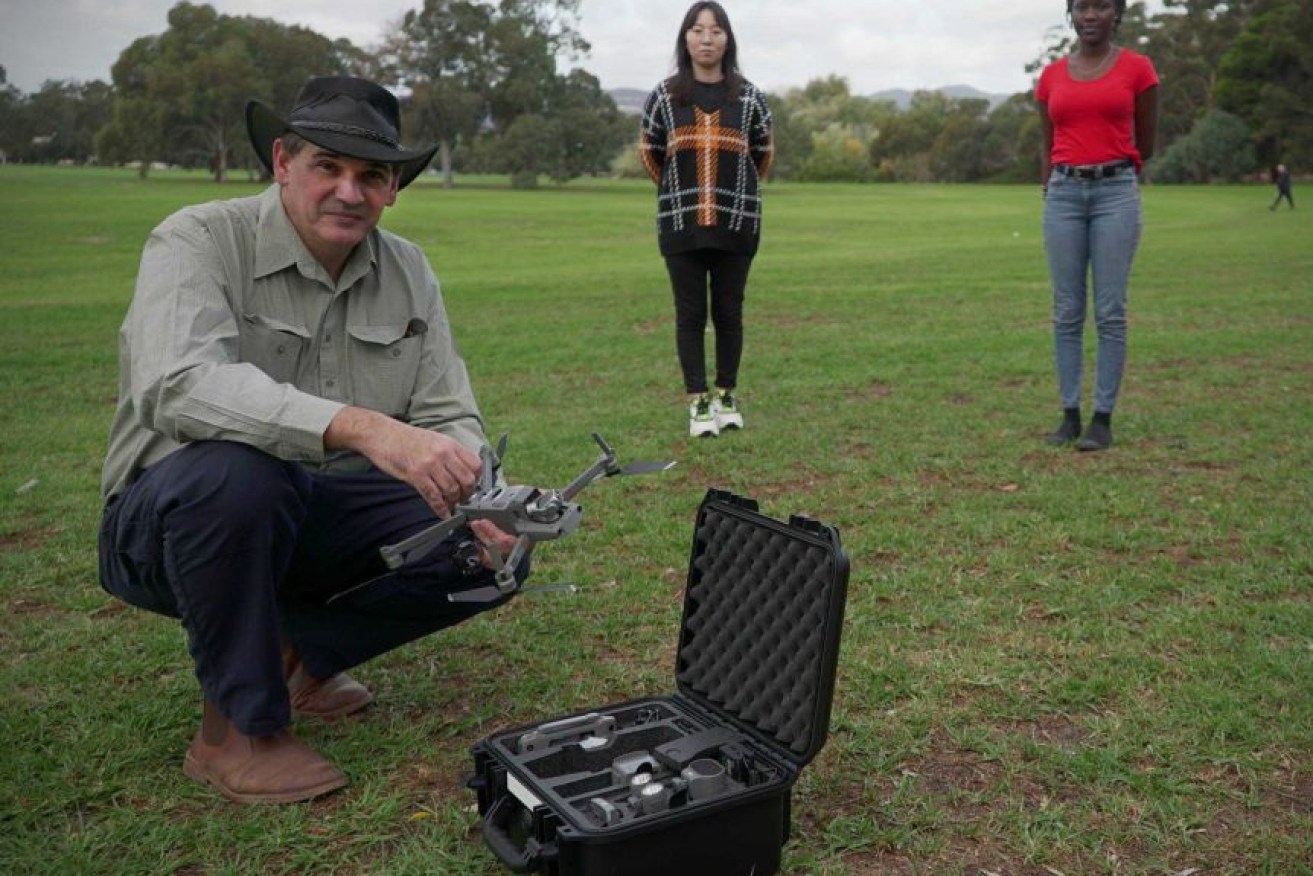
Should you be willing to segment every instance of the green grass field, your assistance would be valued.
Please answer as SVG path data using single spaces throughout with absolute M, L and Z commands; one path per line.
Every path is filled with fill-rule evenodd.
M 831 738 L 795 788 L 786 874 L 1076 876 L 1080 874 L 1313 874 L 1313 208 L 1270 214 L 1268 187 L 1146 188 L 1144 239 L 1132 284 L 1130 358 L 1110 453 L 1079 454 L 1043 443 L 1057 416 L 1037 186 L 770 186 L 767 228 L 749 287 L 742 395 L 749 428 L 713 441 L 687 439 L 667 282 L 655 245 L 648 185 L 594 181 L 519 193 L 489 185 L 407 190 L 384 224 L 423 245 L 437 271 L 491 431 L 511 433 L 508 469 L 513 482 L 561 486 L 596 455 L 587 433 L 600 430 L 626 459 L 677 458 L 678 468 L 658 477 L 600 482 L 582 495 L 586 522 L 571 538 L 538 549 L 536 582 L 578 584 L 578 594 L 543 593 L 359 668 L 379 701 L 358 719 L 296 730 L 349 774 L 351 787 L 319 803 L 277 808 L 237 808 L 183 776 L 180 759 L 199 718 L 199 697 L 177 624 L 115 603 L 96 584 L 97 481 L 116 383 L 116 331 L 130 297 L 139 249 L 150 228 L 179 205 L 255 192 L 256 185 L 104 171 L 0 167 L 0 367 L 5 425 L 0 437 L 0 872 L 19 874 L 495 874 L 505 871 L 480 842 L 467 776 L 470 744 L 494 730 L 635 697 L 669 693 L 693 515 L 707 487 L 756 497 L 773 517 L 803 512 L 839 526 L 853 567 Z

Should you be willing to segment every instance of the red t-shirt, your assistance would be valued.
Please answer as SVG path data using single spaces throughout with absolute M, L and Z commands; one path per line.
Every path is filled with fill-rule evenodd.
M 1048 65 L 1042 72 L 1036 90 L 1036 101 L 1046 106 L 1053 128 L 1052 164 L 1086 165 L 1107 163 L 1127 158 L 1133 159 L 1138 170 L 1141 164 L 1141 155 L 1134 142 L 1135 96 L 1160 83 L 1150 59 L 1129 49 L 1119 48 L 1119 55 L 1108 72 L 1093 81 L 1077 81 L 1069 75 L 1067 57 Z

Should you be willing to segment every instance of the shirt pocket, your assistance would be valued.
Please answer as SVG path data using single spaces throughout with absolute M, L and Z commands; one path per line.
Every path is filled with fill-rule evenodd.
M 355 325 L 346 327 L 350 341 L 349 353 L 354 404 L 397 417 L 403 416 L 409 408 L 410 398 L 417 377 L 427 325 L 422 319 L 412 319 L 408 323 L 381 325 Z
M 305 326 L 286 322 L 261 314 L 243 314 L 240 332 L 240 360 L 255 365 L 277 382 L 295 383 L 300 361 L 311 340 L 309 331 Z

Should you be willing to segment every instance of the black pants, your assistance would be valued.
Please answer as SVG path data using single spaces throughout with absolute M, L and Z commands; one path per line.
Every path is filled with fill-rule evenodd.
M 290 722 L 290 705 L 282 673 L 281 644 L 288 639 L 313 677 L 325 678 L 417 638 L 457 623 L 506 601 L 455 604 L 446 598 L 449 592 L 492 584 L 490 571 L 464 575 L 452 558 L 456 543 L 469 532 L 458 533 L 424 558 L 393 573 L 378 556 L 379 546 L 399 540 L 437 522 L 434 513 L 410 486 L 376 470 L 358 474 L 323 475 L 234 442 L 196 442 L 156 463 L 104 510 L 99 541 L 100 580 L 105 590 L 130 604 L 182 620 L 202 691 L 245 734 L 265 736 Z M 528 575 L 527 563 L 516 572 Z
M 1294 209 L 1294 204 L 1291 190 L 1279 189 L 1276 198 L 1269 208 L 1275 210 L 1283 199 L 1289 202 L 1290 209 Z
M 710 313 L 715 333 L 716 386 L 725 389 L 735 389 L 743 347 L 743 305 L 746 284 L 752 261 L 751 255 L 716 250 L 704 249 L 665 256 L 665 262 L 671 279 L 676 313 L 676 345 L 686 390 L 690 393 L 707 393 L 704 336 L 708 313 L 708 291 L 710 295 Z

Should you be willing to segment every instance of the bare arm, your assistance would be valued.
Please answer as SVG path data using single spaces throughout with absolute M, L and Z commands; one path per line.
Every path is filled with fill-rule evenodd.
M 1142 161 L 1146 162 L 1154 155 L 1158 118 L 1159 86 L 1155 85 L 1137 94 L 1135 102 L 1134 131 L 1136 147 L 1140 153 Z
M 413 486 L 440 517 L 449 516 L 457 503 L 469 496 L 478 479 L 481 469 L 481 459 L 450 436 L 409 425 L 372 410 L 350 406 L 341 410 L 330 423 L 324 434 L 325 450 L 351 450 L 362 454 L 382 470 Z M 486 520 L 471 521 L 470 527 L 483 545 L 495 544 L 502 557 L 509 556 L 517 537 L 505 532 Z M 485 549 L 482 555 L 484 566 L 491 568 L 492 562 Z
M 373 410 L 350 406 L 341 410 L 332 420 L 324 433 L 324 450 L 348 450 L 360 453 L 385 472 L 413 486 L 440 517 L 449 515 L 456 503 L 468 496 L 476 483 L 482 466 L 478 456 L 447 435 L 406 424 Z
M 1052 170 L 1051 161 L 1054 133 L 1053 124 L 1048 112 L 1047 103 L 1039 103 L 1039 109 L 1042 135 L 1041 140 L 1040 171 L 1041 185 L 1047 187 L 1049 177 Z

